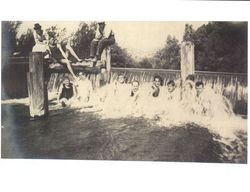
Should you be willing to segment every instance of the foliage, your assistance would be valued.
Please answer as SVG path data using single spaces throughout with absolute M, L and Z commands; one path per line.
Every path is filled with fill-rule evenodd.
M 16 51 L 16 47 L 17 41 L 16 36 L 19 28 L 21 24 L 21 22 L 19 21 L 2 21 L 2 56 L 10 56 Z
M 75 34 L 73 36 L 73 47 L 76 52 L 79 56 L 81 58 L 88 58 L 90 54 L 90 44 L 92 40 L 95 36 L 95 31 L 97 28 L 97 24 L 96 22 L 92 22 L 92 23 L 88 25 L 87 23 L 83 22 L 82 21 L 79 25 L 79 27 Z
M 159 50 L 154 56 L 153 62 L 154 60 L 154 65 L 153 63 L 154 68 L 173 69 L 180 69 L 180 48 L 178 40 L 173 36 L 173 37 L 169 35 L 167 38 L 166 43 L 163 49 Z
M 17 40 L 17 51 L 18 49 L 21 53 L 19 54 L 23 56 L 28 56 L 30 52 L 31 52 L 33 47 L 35 44 L 33 35 L 33 31 L 30 29 L 28 29 L 26 33 L 27 34 L 22 34 Z
M 192 41 L 195 45 L 195 64 L 196 70 L 213 71 L 238 72 L 240 73 L 247 72 L 247 22 L 211 22 L 206 25 L 202 26 L 195 31 L 192 28 L 192 26 L 187 26 L 187 29 L 184 34 L 183 39 Z
M 117 67 L 123 67 L 128 68 L 135 67 L 136 65 L 136 63 L 132 57 L 128 54 L 127 50 L 122 48 L 116 43 L 115 44 L 111 46 L 112 51 L 111 52 L 112 66 Z
M 195 45 L 195 69 L 202 71 L 218 71 L 246 73 L 247 69 L 247 22 L 209 22 L 207 25 L 203 25 L 196 30 L 194 30 L 192 25 L 186 24 L 183 37 L 183 41 L 192 41 Z M 174 69 L 180 69 L 180 46 L 178 40 L 173 36 L 169 35 L 163 48 L 157 51 L 153 57 L 147 58 L 143 58 L 141 61 L 137 62 L 128 54 L 127 50 L 120 47 L 117 43 L 112 46 L 112 64 L 116 67 L 132 67 Z M 2 21 L 2 57 L 11 56 L 15 52 L 20 52 L 20 56 L 27 56 L 34 44 L 32 29 L 28 29 L 26 33 L 17 38 L 17 33 L 22 22 L 18 21 Z M 89 24 L 81 22 L 77 31 L 72 36 L 72 46 L 80 58 L 87 58 L 90 53 L 90 44 L 95 35 L 95 32 L 97 28 L 97 23 L 93 22 Z M 60 34 L 65 33 L 65 28 L 61 30 L 56 27 L 58 26 L 52 26 L 45 31 L 56 31 L 60 30 Z

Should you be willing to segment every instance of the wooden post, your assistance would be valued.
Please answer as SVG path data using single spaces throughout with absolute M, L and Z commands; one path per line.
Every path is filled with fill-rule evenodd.
M 194 74 L 195 70 L 194 59 L 194 45 L 193 43 L 189 41 L 184 41 L 186 42 L 182 42 L 181 47 L 181 78 L 182 82 L 184 82 L 187 76 L 190 75 Z
M 181 84 L 182 90 L 181 88 L 180 97 L 182 100 L 183 96 L 183 85 L 185 81 L 188 76 L 189 75 L 193 75 L 195 71 L 194 56 L 194 44 L 192 42 L 188 41 L 183 41 L 181 45 Z
M 45 80 L 44 73 L 45 75 L 44 66 L 44 57 L 42 52 L 31 52 L 29 58 L 29 71 L 27 74 L 28 93 L 29 97 L 29 101 L 30 116 L 33 117 L 39 117 L 46 116 L 48 113 L 48 103 L 47 84 L 46 85 Z

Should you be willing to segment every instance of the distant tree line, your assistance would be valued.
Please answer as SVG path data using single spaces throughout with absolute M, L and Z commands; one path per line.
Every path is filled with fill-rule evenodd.
M 207 71 L 215 71 L 236 72 L 243 73 L 247 72 L 247 22 L 209 22 L 209 23 L 200 27 L 196 30 L 194 30 L 192 25 L 186 24 L 183 37 L 183 41 L 190 41 L 194 43 L 195 47 L 195 66 L 196 70 Z M 133 67 L 144 68 L 167 69 L 180 69 L 180 43 L 175 36 L 168 35 L 166 42 L 163 48 L 159 50 L 151 57 L 144 58 L 139 61 L 135 61 L 132 56 L 128 53 L 126 49 L 120 47 L 117 43 L 111 47 L 112 49 L 111 55 L 112 61 L 112 65 L 115 67 Z M 20 21 L 15 21 L 8 22 L 2 22 L 2 56 L 8 56 L 13 55 L 14 52 L 20 52 L 19 56 L 27 56 L 32 49 L 34 42 L 32 30 L 28 29 L 26 33 L 17 38 L 17 33 L 21 23 Z M 85 58 L 89 56 L 90 48 L 90 41 L 94 38 L 97 25 L 95 22 L 88 24 L 82 21 L 79 25 L 78 30 L 72 35 L 72 45 L 76 52 L 81 58 Z M 58 30 L 55 25 L 46 30 Z

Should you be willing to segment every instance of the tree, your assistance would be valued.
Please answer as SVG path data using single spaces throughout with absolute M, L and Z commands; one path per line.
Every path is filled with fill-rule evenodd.
M 34 38 L 33 35 L 33 31 L 30 29 L 28 29 L 26 33 L 21 35 L 17 40 L 17 50 L 20 51 L 20 55 L 24 56 L 28 56 L 30 52 L 31 52 L 33 47 L 35 44 Z
M 115 44 L 111 46 L 111 52 L 112 66 L 117 67 L 125 67 L 129 68 L 134 67 L 136 66 L 135 61 L 128 53 L 126 49 L 121 48 L 116 42 Z
M 160 64 L 162 68 L 167 69 L 180 69 L 180 48 L 178 40 L 173 36 L 173 37 L 170 35 L 168 35 L 165 46 L 164 48 L 158 51 L 157 52 L 154 56 L 155 60 L 155 63 L 156 65 L 158 69 Z
M 149 58 L 143 58 L 139 63 L 139 67 L 144 68 L 152 68 L 152 64 L 151 61 L 153 61 Z
M 5 57 L 10 56 L 16 51 L 17 47 L 17 33 L 20 26 L 22 22 L 18 21 L 3 21 L 2 24 L 2 56 Z
M 236 72 L 242 73 L 247 71 L 247 22 L 209 22 L 208 24 L 200 27 L 195 31 L 190 29 L 190 27 L 186 27 L 183 38 L 183 40 L 190 40 L 186 37 L 192 37 L 191 40 L 195 44 L 195 66 L 196 70 L 213 71 Z
M 90 54 L 90 46 L 91 42 L 95 36 L 95 32 L 97 28 L 97 24 L 96 22 L 92 22 L 89 26 L 86 22 L 81 22 L 79 25 L 79 27 L 75 34 L 73 36 L 73 47 L 76 52 L 80 57 L 81 58 L 88 58 Z

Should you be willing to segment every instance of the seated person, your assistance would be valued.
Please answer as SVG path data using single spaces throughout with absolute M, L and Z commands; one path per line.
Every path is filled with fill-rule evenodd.
M 96 32 L 95 38 L 92 40 L 90 50 L 90 60 L 93 62 L 95 62 L 101 59 L 101 56 L 103 51 L 106 47 L 114 44 L 115 43 L 115 39 L 114 34 L 112 31 L 112 30 L 108 33 L 106 33 L 105 22 L 98 22 L 98 28 Z
M 51 58 L 53 62 L 57 62 L 62 64 L 66 64 L 69 71 L 72 75 L 75 80 L 76 78 L 76 76 L 73 70 L 71 65 L 72 63 L 72 61 L 68 59 L 70 53 L 78 62 L 80 62 L 82 61 L 76 54 L 70 45 L 70 44 L 68 41 L 68 40 L 59 41 L 56 37 L 55 33 L 52 32 L 48 34 L 50 35 L 49 39 L 49 46 L 51 53 Z
M 63 108 L 64 107 L 68 104 L 70 103 L 70 99 L 71 99 L 76 96 L 76 91 L 75 86 L 71 83 L 69 78 L 67 77 L 65 77 L 63 83 L 60 85 L 57 99 L 57 102 L 62 104 Z
M 41 25 L 38 23 L 35 24 L 33 29 L 34 29 L 33 35 L 35 42 L 35 44 L 32 49 L 32 52 L 41 52 L 49 54 L 51 54 L 48 44 L 48 34 L 43 31 Z
M 151 95 L 154 97 L 158 97 L 160 93 L 160 86 L 162 86 L 162 79 L 159 75 L 155 75 L 157 76 L 154 76 L 153 80 L 153 84 L 151 88 L 152 88 Z
M 84 75 L 81 71 L 78 75 L 78 77 L 77 86 L 76 84 L 77 97 L 81 103 L 85 103 L 89 102 L 93 88 L 91 81 L 88 79 L 87 75 Z

